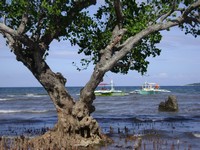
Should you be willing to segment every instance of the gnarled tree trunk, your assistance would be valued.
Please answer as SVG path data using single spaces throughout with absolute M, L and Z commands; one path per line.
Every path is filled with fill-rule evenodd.
M 68 92 L 65 87 L 66 79 L 59 73 L 54 73 L 45 62 L 45 54 L 48 46 L 54 38 L 55 35 L 51 37 L 49 34 L 43 35 L 46 37 L 44 41 L 36 42 L 25 35 L 21 35 L 22 32 L 17 32 L 5 26 L 5 31 L 4 35 L 7 39 L 7 41 L 11 49 L 16 56 L 16 59 L 24 64 L 32 73 L 45 89 L 49 95 L 55 106 L 57 112 L 57 116 L 58 120 L 54 128 L 43 135 L 32 139 L 29 142 L 30 150 L 31 148 L 36 149 L 59 149 L 68 147 L 73 146 L 86 146 L 96 144 L 107 141 L 107 137 L 102 134 L 99 126 L 96 120 L 89 115 L 96 109 L 92 104 L 95 98 L 94 91 L 95 89 L 102 79 L 104 75 L 107 70 L 100 67 L 102 65 L 97 65 L 92 75 L 90 80 L 87 84 L 82 90 L 80 94 L 80 99 L 77 101 L 73 100 L 73 99 Z M 26 15 L 23 16 L 22 30 L 24 29 L 28 19 Z
M 69 94 L 65 87 L 66 79 L 59 73 L 54 73 L 45 62 L 45 56 L 49 49 L 49 45 L 54 39 L 58 39 L 63 36 L 66 37 L 70 35 L 66 33 L 66 29 L 71 27 L 71 25 L 76 17 L 83 9 L 91 5 L 96 4 L 96 0 L 85 1 L 87 0 L 83 0 L 79 1 L 73 1 L 72 6 L 67 7 L 65 11 L 62 10 L 60 16 L 56 13 L 49 16 L 50 13 L 46 16 L 42 9 L 43 14 L 38 13 L 37 20 L 33 19 L 33 26 L 29 25 L 28 20 L 35 17 L 35 12 L 31 15 L 27 14 L 26 9 L 23 10 L 22 19 L 18 22 L 19 15 L 22 11 L 19 7 L 19 13 L 15 15 L 6 10 L 6 11 L 11 18 L 7 18 L 11 21 L 7 27 L 5 17 L 3 23 L 0 22 L 0 33 L 7 38 L 7 42 L 16 56 L 16 59 L 24 64 L 28 68 L 47 91 L 55 106 L 57 112 L 58 120 L 54 128 L 43 135 L 35 138 L 29 141 L 33 148 L 34 149 L 60 149 L 75 145 L 80 146 L 84 146 L 101 143 L 101 141 L 105 141 L 106 137 L 102 134 L 99 126 L 96 120 L 89 115 L 96 109 L 92 104 L 95 98 L 94 91 L 95 89 L 102 79 L 105 73 L 117 65 L 120 60 L 129 53 L 132 52 L 139 42 L 150 35 L 159 31 L 168 29 L 171 27 L 180 25 L 185 22 L 187 23 L 200 22 L 198 18 L 192 18 L 190 14 L 193 10 L 198 9 L 200 5 L 200 0 L 196 1 L 187 8 L 180 11 L 180 16 L 176 18 L 172 17 L 173 20 L 169 19 L 171 14 L 174 12 L 175 2 L 171 10 L 160 16 L 160 13 L 157 17 L 153 16 L 153 21 L 149 21 L 149 25 L 137 33 L 123 39 L 124 34 L 128 30 L 123 28 L 123 20 L 125 16 L 123 16 L 120 0 L 113 1 L 116 14 L 116 24 L 109 42 L 106 47 L 99 51 L 100 56 L 90 79 L 86 85 L 81 91 L 79 100 L 75 102 Z M 149 56 L 152 52 L 148 52 L 145 56 Z M 38 3 L 38 9 L 40 9 L 40 3 Z M 44 24 L 49 20 L 50 20 L 49 24 Z M 58 26 L 58 23 L 62 23 L 62 26 Z M 54 0 L 51 4 L 53 7 Z M 55 24 L 50 24 L 55 21 Z M 45 11 L 52 11 L 51 9 Z M 65 12 L 67 16 L 63 15 Z
M 48 146 L 53 149 L 54 147 L 59 148 L 71 147 L 76 146 L 85 146 L 97 144 L 105 142 L 107 138 L 101 132 L 99 125 L 95 119 L 89 115 L 94 111 L 94 106 L 92 106 L 92 102 L 95 98 L 94 89 L 98 84 L 101 80 L 104 74 L 99 74 L 95 72 L 92 77 L 91 81 L 93 85 L 83 89 L 81 93 L 80 100 L 75 102 L 66 89 L 65 86 L 66 79 L 59 73 L 55 73 L 51 71 L 51 70 L 43 60 L 36 68 L 41 68 L 36 71 L 31 68 L 29 68 L 37 79 L 41 83 L 48 93 L 52 100 L 55 106 L 57 113 L 58 120 L 54 128 L 43 135 L 35 138 L 30 141 L 30 144 L 33 143 L 35 149 L 40 148 L 45 145 L 45 149 Z M 100 78 L 94 82 L 92 81 L 98 78 Z

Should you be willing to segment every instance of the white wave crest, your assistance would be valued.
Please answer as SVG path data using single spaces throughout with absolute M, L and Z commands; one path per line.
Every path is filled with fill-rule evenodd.
M 44 113 L 49 111 L 51 110 L 0 110 L 0 113 L 4 114 L 3 113 L 5 114 L 8 113 Z
M 0 98 L 0 101 L 4 101 L 13 100 L 11 98 Z
M 37 94 L 29 93 L 25 95 L 28 97 L 46 97 L 48 95 L 43 95 Z
M 200 138 L 200 133 L 194 133 L 193 135 L 198 138 Z

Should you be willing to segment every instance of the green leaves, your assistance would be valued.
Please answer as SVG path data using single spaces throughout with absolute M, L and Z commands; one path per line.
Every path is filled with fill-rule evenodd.
M 183 11 L 182 7 L 189 6 L 195 0 L 180 0 L 176 1 L 158 0 L 148 0 L 147 3 L 135 1 L 136 0 L 121 0 L 123 15 L 123 20 L 122 24 L 123 28 L 127 29 L 126 33 L 123 37 L 121 44 L 131 37 L 135 36 L 152 25 L 158 24 L 159 20 L 162 23 L 175 19 Z M 113 1 L 107 0 L 105 6 L 100 7 L 96 14 L 94 16 L 93 21 L 96 21 L 97 26 L 94 28 L 88 28 L 88 30 L 91 30 L 92 36 L 83 37 L 82 42 L 79 46 L 81 47 L 80 53 L 82 52 L 88 55 L 92 55 L 93 63 L 96 64 L 100 59 L 101 55 L 100 50 L 105 48 L 109 44 L 114 27 L 117 25 L 117 20 L 115 12 L 113 5 Z M 148 64 L 147 57 L 155 57 L 161 54 L 161 49 L 157 48 L 157 44 L 161 41 L 162 37 L 159 31 L 153 32 L 148 36 L 144 36 L 140 42 L 133 48 L 131 52 L 127 53 L 122 59 L 118 60 L 117 64 L 113 67 L 111 71 L 117 73 L 128 73 L 129 70 L 136 70 L 144 74 L 147 69 Z M 188 25 L 180 26 L 187 31 L 185 32 L 192 34 L 196 37 L 200 32 L 199 28 L 199 24 L 192 21 Z M 113 56 L 117 50 L 118 51 L 120 49 L 113 49 Z M 193 14 L 194 19 L 195 13 L 190 13 Z M 165 29 L 169 31 L 169 28 Z M 84 48 L 84 43 L 86 44 Z
M 160 55 L 161 49 L 158 48 L 154 45 L 158 43 L 159 43 L 162 37 L 159 32 L 152 34 L 145 38 L 132 50 L 130 55 L 131 57 L 130 61 L 131 60 L 132 60 L 130 66 L 130 70 L 135 70 L 142 73 L 143 75 L 147 70 L 147 68 L 149 63 L 146 59 L 146 58 L 151 56 L 155 57 L 159 55 Z
M 87 7 L 90 5 L 86 5 L 82 8 L 84 1 L 54 0 L 35 0 L 31 1 L 23 0 L 13 0 L 8 3 L 5 0 L 0 2 L 0 16 L 6 15 L 7 20 L 6 24 L 10 27 L 16 30 L 20 25 L 22 17 L 25 13 L 28 14 L 28 22 L 26 25 L 26 36 L 36 43 L 44 42 L 48 45 L 53 39 L 60 40 L 70 40 L 72 45 L 78 45 L 80 48 L 78 54 L 82 53 L 87 56 L 90 56 L 91 60 L 82 59 L 82 66 L 88 66 L 89 63 L 97 64 L 101 59 L 103 50 L 110 44 L 114 28 L 119 24 L 119 21 L 116 15 L 116 11 L 113 5 L 113 0 L 105 0 L 105 5 L 99 7 L 95 14 L 90 14 L 88 9 L 82 9 Z M 174 1 L 160 0 L 147 0 L 147 2 L 139 2 L 135 0 L 120 0 L 123 17 L 122 18 L 120 24 L 123 28 L 127 30 L 121 41 L 111 49 L 111 57 L 121 50 L 119 45 L 123 45 L 123 43 L 131 37 L 135 37 L 149 27 L 159 23 L 165 23 L 169 21 L 173 22 L 175 18 L 183 12 L 194 0 L 178 0 Z M 147 69 L 148 64 L 147 57 L 155 57 L 160 55 L 161 50 L 156 47 L 159 42 L 161 41 L 162 37 L 159 31 L 152 31 L 151 34 L 143 35 L 140 41 L 134 44 L 132 48 L 124 57 L 117 61 L 117 64 L 110 70 L 116 73 L 128 73 L 129 70 L 135 70 L 144 74 Z M 196 37 L 200 34 L 199 23 L 195 20 L 200 12 L 199 8 L 189 14 L 186 24 L 180 24 L 180 28 L 185 31 L 186 34 L 191 34 Z M 89 4 L 90 0 L 86 3 Z
M 77 42 L 81 48 L 79 53 L 83 53 L 86 55 L 92 55 L 94 65 L 100 60 L 101 55 L 100 50 L 105 48 L 109 43 L 112 35 L 112 31 L 116 25 L 116 15 L 114 10 L 112 1 L 105 1 L 107 2 L 105 6 L 100 7 L 96 14 L 94 15 L 93 22 L 96 20 L 97 24 L 94 28 L 92 27 L 87 28 L 87 32 L 92 34 L 92 36 L 88 34 L 86 36 L 82 36 L 81 40 L 77 41 Z M 152 56 L 154 57 L 160 54 L 160 49 L 156 48 L 155 44 L 159 43 L 162 37 L 159 32 L 157 32 L 145 38 L 137 44 L 137 46 L 129 53 L 120 60 L 117 63 L 111 70 L 113 72 L 126 74 L 130 70 L 137 70 L 138 72 L 145 73 L 146 70 L 149 63 L 145 58 Z M 150 22 L 155 22 L 156 18 L 154 7 L 151 5 L 146 5 L 144 2 L 139 5 L 133 0 L 128 1 L 122 0 L 122 8 L 124 16 L 123 27 L 127 29 L 127 31 L 124 37 L 122 42 L 128 39 L 128 38 L 137 34 L 146 28 L 147 28 Z M 113 55 L 115 52 L 113 49 Z

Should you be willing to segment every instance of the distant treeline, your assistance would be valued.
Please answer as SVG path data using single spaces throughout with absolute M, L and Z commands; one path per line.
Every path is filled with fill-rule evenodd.
M 187 86 L 200 86 L 200 83 L 193 83 L 191 84 L 187 84 Z

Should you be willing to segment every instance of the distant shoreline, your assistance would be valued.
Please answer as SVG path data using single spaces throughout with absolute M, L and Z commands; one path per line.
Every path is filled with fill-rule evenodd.
M 26 86 L 28 87 L 24 86 L 16 86 L 10 87 L 12 86 L 7 86 L 3 87 L 5 86 L 0 86 L 1 89 L 6 88 L 44 88 L 41 86 Z M 196 84 L 192 84 L 180 85 L 160 85 L 160 87 L 173 87 L 188 86 L 200 86 L 200 83 Z M 133 86 L 129 85 L 115 85 L 115 87 L 141 87 L 141 85 L 131 85 Z M 80 86 L 82 85 L 78 86 L 66 86 L 66 88 L 82 88 L 85 86 Z
M 193 83 L 192 84 L 188 84 L 185 86 L 200 86 L 200 83 Z
M 194 84 L 179 85 L 159 85 L 162 87 L 175 87 L 190 86 L 200 86 L 200 83 L 192 83 Z M 14 87 L 6 86 L 0 86 L 0 88 L 44 88 L 41 86 L 12 86 Z M 115 87 L 141 87 L 141 85 L 131 85 L 133 86 L 129 85 L 115 85 Z M 75 86 L 71 85 L 73 86 L 66 86 L 66 88 L 82 88 L 85 86 L 80 85 L 82 86 Z

